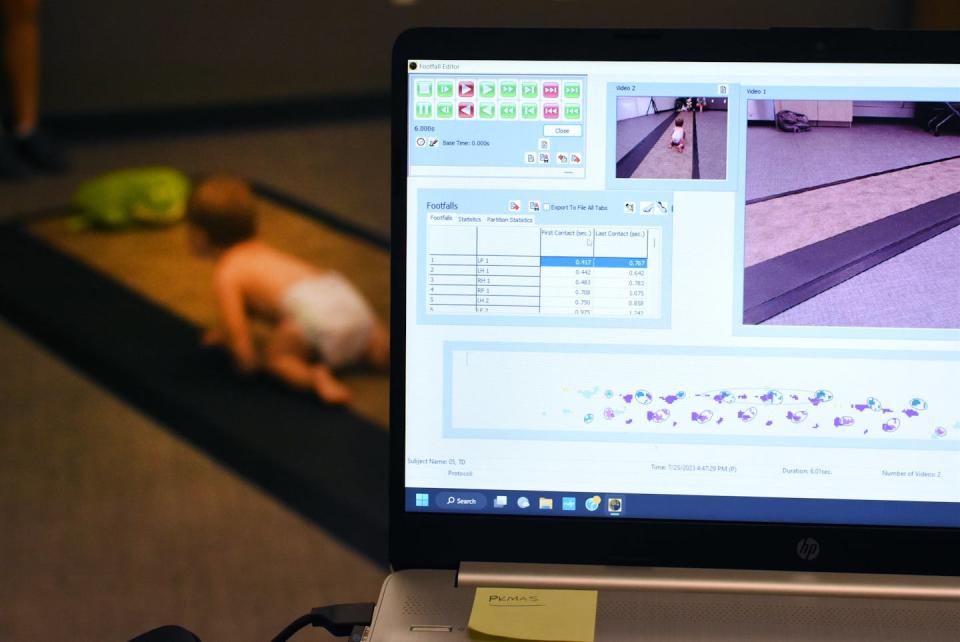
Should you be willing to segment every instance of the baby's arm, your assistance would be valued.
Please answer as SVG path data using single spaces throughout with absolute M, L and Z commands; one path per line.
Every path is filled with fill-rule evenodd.
M 254 371 L 257 365 L 256 355 L 244 304 L 242 292 L 235 274 L 221 265 L 213 278 L 223 342 L 229 349 L 239 370 L 248 373 Z

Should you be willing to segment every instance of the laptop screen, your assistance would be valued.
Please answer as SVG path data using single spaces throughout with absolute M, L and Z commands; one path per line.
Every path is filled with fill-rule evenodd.
M 947 65 L 411 60 L 408 64 L 406 295 L 405 510 L 559 518 L 707 520 L 960 527 L 960 69 Z

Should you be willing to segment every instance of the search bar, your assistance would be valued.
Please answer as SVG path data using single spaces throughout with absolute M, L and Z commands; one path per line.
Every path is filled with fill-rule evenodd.
M 465 491 L 466 492 L 456 492 L 440 493 L 435 496 L 435 505 L 439 508 L 447 510 L 469 511 L 474 510 L 482 510 L 486 508 L 487 502 L 486 497 L 481 493 Z

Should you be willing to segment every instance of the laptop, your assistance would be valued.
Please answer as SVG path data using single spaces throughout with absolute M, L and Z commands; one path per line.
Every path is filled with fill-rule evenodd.
M 960 220 L 960 57 L 955 34 L 852 31 L 417 30 L 400 35 L 393 53 L 393 339 L 390 561 L 368 640 L 464 640 L 477 587 L 598 589 L 596 640 L 956 640 L 960 634 Z

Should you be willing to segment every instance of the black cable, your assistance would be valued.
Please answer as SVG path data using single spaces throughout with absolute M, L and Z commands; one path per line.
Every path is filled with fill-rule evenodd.
M 302 615 L 285 627 L 277 636 L 273 638 L 272 642 L 286 642 L 296 633 L 307 626 L 322 627 L 335 636 L 340 637 L 350 636 L 355 627 L 361 627 L 371 623 L 375 604 L 369 603 L 354 603 L 352 604 L 340 604 L 314 608 L 309 614 Z
M 277 636 L 273 638 L 273 642 L 285 642 L 297 632 L 312 623 L 312 614 L 307 614 L 299 617 L 284 628 Z

